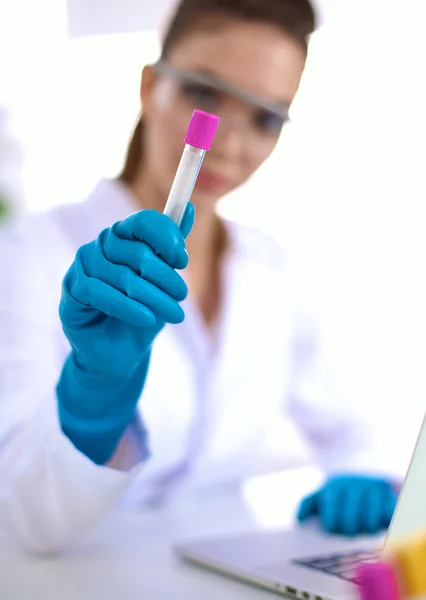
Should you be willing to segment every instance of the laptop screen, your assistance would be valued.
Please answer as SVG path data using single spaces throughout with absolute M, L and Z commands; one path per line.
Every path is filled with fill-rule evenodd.
M 390 550 L 393 545 L 401 540 L 426 531 L 426 418 L 425 416 L 418 438 L 399 498 L 384 546 L 384 551 Z

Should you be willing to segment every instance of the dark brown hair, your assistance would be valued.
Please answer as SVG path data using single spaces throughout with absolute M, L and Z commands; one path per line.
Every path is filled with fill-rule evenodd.
M 177 5 L 164 37 L 161 58 L 166 59 L 176 44 L 183 38 L 195 29 L 204 29 L 217 28 L 227 19 L 250 22 L 258 22 L 272 25 L 280 29 L 301 43 L 306 50 L 309 37 L 315 29 L 316 25 L 315 12 L 309 0 L 180 0 Z M 128 148 L 125 164 L 120 179 L 127 184 L 131 184 L 135 177 L 143 155 L 142 136 L 143 122 L 141 118 L 137 124 Z

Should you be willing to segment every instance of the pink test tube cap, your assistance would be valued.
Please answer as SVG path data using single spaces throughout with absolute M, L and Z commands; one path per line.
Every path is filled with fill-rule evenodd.
M 220 118 L 212 114 L 197 110 L 195 110 L 192 116 L 185 138 L 185 143 L 200 149 L 208 151 L 211 147 Z
M 378 562 L 374 563 L 360 565 L 356 574 L 356 581 L 359 587 L 359 591 L 361 600 L 400 600 L 401 597 L 396 576 L 392 565 L 384 562 Z

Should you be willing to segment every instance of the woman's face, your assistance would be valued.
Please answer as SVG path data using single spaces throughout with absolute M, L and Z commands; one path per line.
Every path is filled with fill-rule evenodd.
M 299 43 L 276 28 L 268 25 L 230 22 L 220 28 L 192 33 L 181 40 L 170 53 L 163 71 L 150 66 L 144 69 L 141 92 L 145 124 L 145 144 L 144 165 L 146 173 L 166 200 L 183 150 L 185 133 L 194 108 L 217 114 L 221 119 L 212 148 L 206 155 L 192 198 L 198 212 L 211 211 L 218 200 L 245 182 L 270 155 L 277 143 L 285 114 L 297 91 L 305 63 L 305 51 Z

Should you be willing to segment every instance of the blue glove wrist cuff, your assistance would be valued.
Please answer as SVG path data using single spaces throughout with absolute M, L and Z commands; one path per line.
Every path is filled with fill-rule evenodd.
M 138 400 L 142 391 L 148 370 L 150 354 L 145 358 L 137 371 L 130 380 L 102 377 L 82 370 L 76 362 L 74 354 L 71 353 L 64 365 L 61 376 L 56 389 L 58 404 L 58 415 L 62 431 L 70 440 L 77 449 L 97 464 L 105 464 L 112 456 L 122 436 L 134 417 Z

